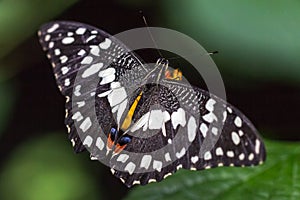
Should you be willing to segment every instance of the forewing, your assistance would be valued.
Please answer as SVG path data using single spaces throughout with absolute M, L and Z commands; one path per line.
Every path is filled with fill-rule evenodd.
M 98 135 L 91 132 L 104 133 L 106 136 L 110 129 L 115 124 L 116 114 L 113 114 L 112 109 L 120 104 L 120 102 L 115 103 L 114 98 L 122 90 L 124 85 L 129 88 L 139 82 L 139 78 L 144 77 L 148 70 L 142 63 L 139 58 L 118 40 L 107 33 L 94 27 L 81 23 L 65 21 L 59 21 L 46 24 L 41 27 L 38 33 L 41 45 L 46 52 L 49 59 L 52 65 L 57 84 L 61 92 L 66 98 L 66 118 L 65 122 L 68 129 L 70 139 L 77 153 L 85 149 L 81 142 L 90 147 L 96 145 Z M 124 100 L 128 94 L 122 93 Z M 94 112 L 98 116 L 91 117 Z M 99 123 L 101 127 L 99 130 Z

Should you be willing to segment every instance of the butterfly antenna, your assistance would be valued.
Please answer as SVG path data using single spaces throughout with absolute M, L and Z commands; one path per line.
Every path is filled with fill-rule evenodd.
M 159 49 L 157 44 L 154 39 L 152 34 L 149 28 L 149 26 L 145 17 L 142 10 L 139 11 L 141 15 L 145 25 L 147 28 L 147 30 L 151 39 L 161 58 L 163 58 L 163 56 Z

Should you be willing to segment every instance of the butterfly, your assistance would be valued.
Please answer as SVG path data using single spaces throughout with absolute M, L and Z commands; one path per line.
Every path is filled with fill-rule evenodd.
M 65 121 L 68 131 L 68 136 L 76 153 L 88 150 L 93 160 L 98 160 L 110 167 L 113 174 L 129 187 L 135 184 L 147 184 L 151 182 L 159 182 L 181 168 L 195 170 L 199 170 L 223 166 L 249 166 L 261 164 L 267 158 L 264 144 L 257 131 L 248 118 L 233 106 L 216 96 L 200 88 L 190 85 L 184 78 L 180 70 L 169 70 L 169 63 L 167 59 L 159 58 L 154 66 L 147 65 L 139 57 L 116 38 L 101 30 L 92 26 L 82 23 L 66 21 L 55 21 L 43 25 L 38 32 L 40 42 L 52 65 L 58 88 L 66 99 L 66 116 Z

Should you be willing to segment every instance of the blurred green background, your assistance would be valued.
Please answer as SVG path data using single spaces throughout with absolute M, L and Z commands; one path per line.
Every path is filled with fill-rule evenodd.
M 257 1 L 220 0 L 216 1 L 202 0 L 168 0 L 156 1 L 144 0 L 106 1 L 88 0 L 84 1 L 72 0 L 63 1 L 53 0 L 36 1 L 32 0 L 15 1 L 9 0 L 1 0 L 0 6 L 0 200 L 30 200 L 51 199 L 55 200 L 100 199 L 225 199 L 238 199 L 242 194 L 244 199 L 300 199 L 300 143 L 299 119 L 300 107 L 300 2 L 296 0 L 282 1 Z M 51 67 L 39 44 L 36 33 L 40 25 L 51 20 L 72 20 L 91 24 L 113 34 L 133 28 L 145 26 L 141 18 L 140 9 L 144 12 L 150 26 L 156 26 L 174 29 L 188 35 L 196 40 L 208 51 L 220 51 L 213 58 L 223 76 L 229 101 L 247 115 L 267 140 L 268 159 L 265 165 L 259 167 L 242 169 L 222 168 L 198 172 L 190 172 L 183 170 L 159 184 L 154 183 L 147 186 L 128 189 L 118 180 L 110 174 L 109 169 L 97 162 L 90 161 L 88 153 L 75 155 L 67 138 L 64 122 L 64 99 L 57 89 Z

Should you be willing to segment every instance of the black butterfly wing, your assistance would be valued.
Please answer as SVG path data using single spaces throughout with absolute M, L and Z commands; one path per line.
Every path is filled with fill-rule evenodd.
M 142 123 L 137 119 L 133 127 L 134 131 L 132 140 L 125 149 L 126 151 L 122 152 L 111 160 L 112 171 L 114 175 L 121 179 L 129 188 L 134 184 L 145 184 L 162 180 L 169 175 L 174 173 L 181 168 L 196 170 L 218 167 L 219 166 L 248 166 L 260 164 L 265 160 L 266 154 L 264 145 L 257 131 L 250 121 L 236 108 L 217 97 L 201 89 L 176 82 L 165 80 L 163 86 L 159 86 L 158 92 L 151 92 L 145 95 L 146 100 L 143 104 L 149 104 L 156 105 L 153 107 L 149 106 L 147 110 L 141 110 L 137 111 L 138 119 L 143 118 L 146 116 L 148 124 Z M 156 134 L 149 134 L 150 130 L 150 124 L 151 118 L 155 119 L 159 118 L 159 114 L 150 114 L 153 113 L 158 113 L 162 116 L 160 121 L 161 127 L 156 129 Z M 148 138 L 142 135 L 148 133 Z M 156 106 L 157 102 L 160 106 Z M 143 108 L 148 107 L 144 105 Z
M 114 174 L 128 186 L 138 183 L 145 184 L 152 181 L 160 181 L 180 168 L 193 169 L 201 169 L 220 166 L 245 166 L 257 164 L 265 160 L 265 151 L 263 143 L 256 130 L 248 119 L 238 110 L 222 100 L 198 88 L 191 87 L 186 84 L 164 80 L 163 86 L 159 85 L 139 85 L 148 74 L 150 70 L 128 48 L 115 38 L 104 32 L 88 25 L 72 22 L 53 22 L 43 26 L 39 33 L 41 43 L 52 63 L 57 83 L 62 93 L 66 98 L 66 124 L 68 128 L 69 137 L 73 144 L 75 151 L 80 152 L 88 146 L 92 156 L 99 160 L 107 158 Z M 128 130 L 133 138 L 124 150 L 112 157 L 106 156 L 106 143 L 111 127 L 120 127 L 121 117 L 133 103 L 136 97 L 143 90 L 140 102 L 137 106 L 133 119 L 134 124 Z
M 52 64 L 55 77 L 59 88 L 61 92 L 66 98 L 66 118 L 65 123 L 68 129 L 70 139 L 76 152 L 80 152 L 85 149 L 84 145 L 91 147 L 95 145 L 97 135 L 91 135 L 92 132 L 98 133 L 102 132 L 106 135 L 110 130 L 111 126 L 116 124 L 115 120 L 118 113 L 113 114 L 111 106 L 112 101 L 112 96 L 118 93 L 111 93 L 112 89 L 122 88 L 123 84 L 129 88 L 138 82 L 140 77 L 144 77 L 148 70 L 135 55 L 124 45 L 114 37 L 112 37 L 107 33 L 94 27 L 81 23 L 65 21 L 58 21 L 46 24 L 41 27 L 38 33 L 41 44 Z M 96 113 L 96 116 L 90 117 L 91 113 Z M 115 104 L 115 108 L 120 104 Z M 101 127 L 99 130 L 99 123 Z
M 266 157 L 266 153 L 263 141 L 262 141 L 257 130 L 246 116 L 236 108 L 222 99 L 199 88 L 180 84 L 166 80 L 165 85 L 180 99 L 181 105 L 184 108 L 193 116 L 199 120 L 199 123 L 196 123 L 198 128 L 200 145 L 195 144 L 199 149 L 203 157 L 212 162 L 211 165 L 244 166 L 256 165 L 263 162 Z

